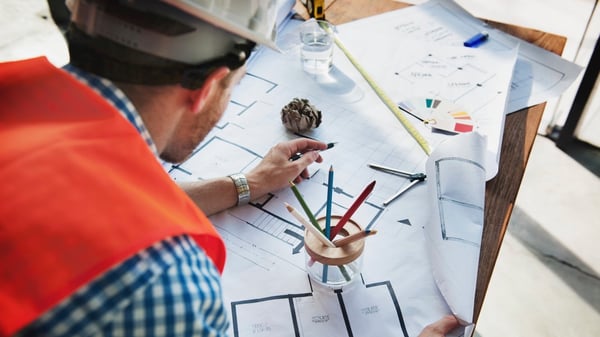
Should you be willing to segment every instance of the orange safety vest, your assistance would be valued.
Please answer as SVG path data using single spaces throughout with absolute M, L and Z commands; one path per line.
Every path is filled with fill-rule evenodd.
M 106 270 L 156 242 L 170 236 L 190 234 L 222 272 L 225 260 L 224 243 L 208 219 L 166 173 L 133 126 L 127 121 L 103 98 L 65 72 L 54 67 L 43 57 L 30 60 L 0 64 L 0 335 L 11 335 Z

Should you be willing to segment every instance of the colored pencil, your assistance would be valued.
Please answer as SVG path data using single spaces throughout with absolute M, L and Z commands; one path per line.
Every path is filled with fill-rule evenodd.
M 298 152 L 293 155 L 293 156 L 289 158 L 290 161 L 294 161 L 300 159 L 303 155 L 305 153 L 309 151 L 318 151 L 320 152 L 325 151 L 334 147 L 335 144 L 337 144 L 337 142 L 332 142 L 327 144 L 327 148 L 324 150 L 308 150 L 303 153 Z
M 376 181 L 372 181 L 361 193 L 357 199 L 353 203 L 348 210 L 342 217 L 337 224 L 333 229 L 328 237 L 331 239 L 335 238 L 335 237 L 344 226 L 351 217 L 362 203 L 363 203 L 374 188 Z
M 331 228 L 331 218 L 333 191 L 333 182 L 334 172 L 331 164 L 329 171 L 328 180 L 327 192 L 326 215 L 325 222 L 326 220 L 325 230 L 325 234 L 324 232 L 326 238 L 330 238 Z M 324 264 L 323 267 L 322 280 L 325 284 L 327 282 L 328 274 L 328 266 Z
M 316 228 L 321 232 L 323 232 L 322 228 L 321 228 L 313 214 L 304 200 L 294 183 L 290 181 L 291 188 L 293 192 L 310 221 L 313 225 Z
M 323 233 L 313 226 L 299 213 L 295 209 L 295 208 L 287 203 L 285 203 L 287 210 L 309 231 L 320 241 L 325 245 L 332 248 L 335 248 L 335 245 L 323 235 Z
M 353 234 L 343 238 L 333 241 L 333 243 L 336 247 L 340 247 L 351 243 L 360 240 L 377 233 L 377 230 L 365 230 Z
M 331 232 L 331 219 L 333 191 L 333 183 L 334 173 L 333 168 L 334 167 L 330 166 L 328 178 L 327 195 L 326 212 L 326 216 L 325 235 L 327 238 L 331 238 L 330 234 Z

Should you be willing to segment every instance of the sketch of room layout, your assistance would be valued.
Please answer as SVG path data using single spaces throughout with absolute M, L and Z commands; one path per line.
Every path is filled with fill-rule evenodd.
M 409 96 L 397 103 L 400 108 L 427 124 L 436 118 L 436 112 L 443 115 L 458 116 L 457 122 L 466 122 L 474 126 L 472 130 L 477 130 L 480 125 L 498 124 L 498 119 L 489 117 L 503 114 L 503 110 L 494 113 L 495 100 L 504 100 L 508 91 L 508 87 L 501 89 L 496 80 L 496 74 L 485 70 L 471 62 L 477 56 L 470 54 L 467 49 L 463 54 L 455 53 L 448 57 L 447 53 L 435 53 L 431 51 L 425 51 L 420 58 L 413 63 L 397 65 L 402 67 L 394 72 L 397 79 L 395 85 L 401 88 L 418 87 L 413 92 L 419 92 L 419 96 Z M 430 101 L 435 101 L 434 106 L 426 103 Z M 468 121 L 460 120 L 468 117 Z M 484 131 L 489 133 L 489 127 Z
M 560 93 L 577 75 L 576 68 L 556 56 L 544 51 L 537 47 L 514 38 L 496 29 L 492 26 L 472 16 L 453 1 L 441 0 L 432 0 L 420 5 L 393 12 L 387 13 L 372 20 L 367 19 L 359 20 L 350 24 L 354 30 L 349 33 L 354 36 L 357 30 L 369 32 L 373 30 L 384 32 L 388 43 L 395 44 L 404 52 L 411 47 L 408 41 L 414 40 L 420 43 L 463 47 L 463 40 L 476 32 L 487 31 L 491 37 L 478 49 L 484 49 L 496 53 L 514 49 L 518 44 L 519 52 L 511 82 L 509 98 L 507 102 L 507 113 L 514 112 L 527 106 L 545 101 L 555 90 Z M 362 44 L 362 39 L 353 39 Z
M 400 78 L 410 83 L 410 85 L 416 85 L 425 82 L 424 89 L 430 91 L 431 97 L 441 96 L 456 103 L 463 97 L 473 93 L 473 97 L 468 98 L 472 99 L 482 95 L 472 92 L 482 87 L 496 75 L 494 73 L 480 68 L 470 62 L 475 56 L 470 54 L 468 50 L 461 54 L 455 54 L 448 57 L 447 53 L 434 53 L 430 51 L 425 52 L 416 62 L 409 64 L 397 65 L 402 67 L 393 72 Z M 490 98 L 485 98 L 484 102 L 472 105 L 479 106 L 484 105 Z M 429 85 L 430 82 L 443 83 L 443 85 Z M 498 91 L 492 94 L 500 94 Z M 426 91 L 421 92 L 425 95 Z
M 322 291 L 312 291 L 307 293 L 291 294 L 231 302 L 231 307 L 233 331 L 235 337 L 252 336 L 315 336 L 319 335 L 328 336 L 372 336 L 373 330 L 369 328 L 378 322 L 386 322 L 386 329 L 396 336 L 409 337 L 400 305 L 390 281 L 365 284 L 363 280 L 357 280 L 358 284 L 348 292 L 337 290 L 331 290 L 326 293 Z M 268 313 L 268 317 L 256 317 L 257 312 Z
M 334 53 L 334 71 L 352 91 L 330 90 L 337 82 L 315 81 L 302 72 L 298 50 L 289 45 L 282 54 L 265 49 L 249 64 L 247 73 L 233 92 L 230 103 L 221 119 L 188 159 L 177 165 L 163 165 L 176 181 L 197 181 L 252 170 L 276 143 L 305 136 L 337 144 L 322 154 L 324 163 L 309 166 L 311 178 L 296 186 L 317 217 L 324 215 L 329 164 L 335 169 L 333 214 L 342 214 L 369 182 L 377 180 L 375 189 L 353 218 L 363 227 L 376 228 L 380 234 L 370 237 L 363 257 L 365 262 L 356 288 L 328 292 L 307 277 L 302 225 L 285 210 L 284 201 L 301 210 L 292 191 L 287 187 L 244 205 L 210 216 L 227 248 L 227 260 L 222 279 L 224 300 L 231 316 L 231 334 L 238 336 L 416 336 L 424 326 L 451 310 L 433 276 L 436 260 L 429 258 L 428 243 L 440 243 L 439 261 L 448 256 L 446 247 L 468 254 L 452 254 L 452 261 L 440 265 L 453 267 L 444 279 L 452 281 L 454 276 L 461 276 L 451 287 L 456 297 L 472 304 L 471 292 L 475 287 L 477 262 L 484 206 L 475 196 L 484 194 L 484 182 L 470 190 L 459 183 L 462 195 L 455 194 L 451 182 L 462 182 L 460 174 L 480 177 L 493 172 L 487 162 L 484 166 L 456 161 L 451 155 L 435 163 L 437 172 L 453 168 L 460 175 L 438 176 L 429 172 L 426 182 L 415 186 L 393 203 L 383 208 L 382 203 L 411 182 L 371 169 L 368 164 L 373 163 L 409 172 L 424 172 L 429 158 L 338 49 Z M 461 36 L 480 30 L 478 23 L 465 17 L 449 6 L 449 1 L 432 0 L 428 13 L 417 12 L 417 7 L 364 21 L 358 20 L 339 28 L 340 38 L 379 85 L 397 103 L 417 97 L 435 98 L 461 105 L 475 116 L 479 133 L 488 137 L 486 153 L 498 154 L 506 102 L 510 113 L 531 103 L 525 96 L 546 97 L 564 74 L 544 68 L 527 55 L 535 55 L 497 35 L 481 48 L 495 48 L 490 55 L 456 47 L 452 41 L 463 43 Z M 322 125 L 298 135 L 284 129 L 280 117 L 281 108 L 296 97 L 307 99 L 323 113 Z M 434 151 L 452 136 L 432 132 L 431 128 L 415 120 L 414 126 L 427 140 Z M 408 40 L 423 42 L 432 39 L 437 42 L 447 39 L 448 45 L 431 48 Z M 446 27 L 428 15 L 439 16 L 448 22 Z M 441 225 L 428 226 L 430 218 L 442 220 Z M 366 40 L 379 48 L 363 48 Z M 431 86 L 432 81 L 442 83 L 444 88 Z M 435 197 L 438 208 L 428 203 Z M 289 31 L 280 36 L 298 36 Z M 453 218 L 468 219 L 458 224 Z M 512 71 L 518 53 L 517 70 Z M 373 30 L 383 32 L 374 37 Z
M 284 201 L 302 211 L 290 188 L 274 192 L 243 206 L 232 208 L 210 217 L 227 246 L 227 263 L 222 277 L 225 302 L 230 306 L 233 334 L 237 336 L 287 336 L 340 335 L 340 331 L 349 336 L 371 336 L 375 327 L 383 336 L 414 335 L 422 328 L 422 322 L 415 318 L 414 313 L 434 316 L 447 310 L 431 276 L 424 243 L 423 224 L 427 214 L 423 209 L 424 183 L 412 188 L 392 205 L 384 207 L 382 203 L 411 181 L 371 169 L 368 164 L 375 163 L 411 172 L 424 172 L 427 157 L 392 113 L 387 110 L 373 93 L 364 90 L 360 99 L 347 103 L 324 94 L 314 82 L 306 81 L 302 72 L 290 73 L 285 81 L 273 76 L 264 75 L 272 63 L 256 62 L 234 91 L 227 109 L 219 123 L 185 161 L 177 165 L 165 166 L 172 178 L 178 181 L 196 181 L 252 170 L 275 143 L 300 137 L 283 128 L 279 110 L 295 97 L 307 98 L 323 112 L 323 122 L 319 128 L 308 131 L 304 135 L 328 142 L 336 142 L 335 147 L 323 153 L 324 163 L 309 166 L 310 178 L 296 186 L 317 218 L 324 215 L 327 195 L 327 170 L 331 164 L 335 169 L 333 214 L 343 214 L 367 184 L 376 179 L 376 187 L 352 218 L 364 228 L 375 228 L 381 233 L 369 239 L 364 258 L 368 263 L 357 282 L 360 286 L 344 292 L 325 292 L 309 280 L 306 273 L 302 225 L 286 210 Z M 379 259 L 392 251 L 393 259 Z M 420 300 L 424 293 L 427 301 Z
M 402 127 L 388 111 L 380 117 L 381 122 L 374 123 L 372 113 L 358 105 L 359 111 L 352 111 L 342 105 L 326 100 L 302 88 L 289 88 L 253 73 L 248 73 L 235 90 L 229 105 L 217 127 L 212 130 L 187 160 L 177 165 L 165 165 L 172 178 L 177 181 L 187 181 L 202 180 L 240 172 L 246 172 L 259 163 L 262 158 L 275 143 L 300 137 L 283 129 L 279 114 L 282 107 L 295 97 L 306 97 L 324 112 L 323 124 L 318 128 L 305 132 L 306 136 L 326 141 L 337 142 L 334 149 L 328 150 L 327 155 L 335 165 L 336 175 L 336 190 L 341 194 L 354 195 L 361 191 L 367 183 L 376 178 L 380 180 L 385 178 L 368 167 L 368 163 L 375 162 L 408 171 L 423 171 L 425 157 L 416 142 L 407 139 Z M 374 193 L 375 200 L 383 201 L 409 182 L 394 180 L 388 177 L 390 184 L 382 184 Z M 314 163 L 311 168 L 312 174 L 317 173 L 323 167 Z M 317 174 L 316 178 L 321 180 L 321 175 Z
M 286 275 L 279 287 L 266 290 L 267 295 L 252 297 L 252 291 L 246 286 L 231 292 L 237 294 L 230 303 L 233 336 L 312 336 L 317 335 L 354 336 L 370 336 L 373 331 L 368 326 L 381 326 L 381 331 L 389 331 L 384 335 L 398 335 L 409 336 L 401 308 L 401 303 L 397 297 L 391 280 L 366 282 L 362 275 L 348 288 L 341 290 L 332 290 L 313 283 L 304 270 L 303 228 L 280 207 L 281 199 L 288 200 L 294 197 L 283 192 L 278 195 L 271 194 L 248 205 L 229 210 L 221 215 L 232 221 L 217 221 L 217 227 L 226 243 L 231 264 L 247 266 L 238 269 L 251 270 L 255 278 L 271 279 L 275 275 Z M 325 211 L 325 198 L 316 198 L 311 196 L 326 196 L 326 186 L 318 183 L 307 183 L 306 198 L 309 205 L 318 205 L 314 207 L 317 218 Z M 367 202 L 360 207 L 359 221 L 365 228 L 376 224 L 384 210 L 381 206 Z M 335 198 L 334 211 L 344 212 L 349 204 L 356 196 L 345 196 L 341 190 L 334 188 Z M 399 226 L 392 223 L 387 226 Z
M 245 294 L 253 292 L 246 288 L 238 293 L 238 297 L 230 303 L 233 336 L 311 336 L 318 335 L 353 336 L 369 336 L 373 333 L 369 326 L 378 325 L 390 335 L 409 336 L 401 308 L 401 304 L 390 280 L 366 282 L 362 274 L 348 290 L 332 290 L 313 283 L 304 270 L 303 228 L 280 208 L 281 199 L 288 200 L 294 197 L 283 192 L 279 195 L 271 194 L 246 206 L 232 209 L 221 215 L 236 221 L 217 221 L 217 226 L 225 241 L 233 264 L 244 263 L 252 267 L 254 277 L 269 279 L 269 275 L 288 275 L 280 288 L 269 289 L 267 296 L 253 297 Z M 317 217 L 324 212 L 326 198 L 313 198 L 313 194 L 326 196 L 326 185 L 308 182 L 307 201 L 310 205 L 321 205 L 314 208 Z M 362 212 L 358 217 L 368 227 L 376 223 L 383 212 L 382 206 L 367 202 L 358 209 Z M 334 210 L 344 212 L 349 203 L 355 196 L 344 196 L 340 190 L 334 189 L 338 202 L 334 204 Z M 387 226 L 398 226 L 392 223 Z
M 278 249 L 273 251 L 273 255 L 295 255 L 300 253 L 304 254 L 304 227 L 294 218 L 287 211 L 283 205 L 283 201 L 293 203 L 294 196 L 291 191 L 285 190 L 277 194 L 270 194 L 243 207 L 234 208 L 226 211 L 228 218 L 245 225 L 244 239 L 248 242 L 246 249 L 243 242 L 237 241 L 231 245 L 233 249 L 238 250 L 238 255 L 247 255 L 258 256 L 254 254 L 247 254 L 252 248 L 251 242 L 254 235 L 249 231 L 256 231 L 261 232 L 262 238 L 255 241 L 269 241 L 264 247 L 271 247 L 278 245 Z M 310 182 L 305 184 L 306 201 L 317 218 L 325 214 L 327 185 Z M 360 224 L 363 228 L 370 228 L 375 225 L 384 211 L 383 207 L 367 201 L 355 213 L 353 220 Z M 333 188 L 334 200 L 332 214 L 344 214 L 356 195 L 345 195 L 341 189 Z M 299 269 L 304 269 L 303 260 L 297 262 L 290 258 L 286 262 Z M 257 264 L 263 264 L 262 257 L 247 258 Z M 220 231 L 227 231 L 228 226 L 218 225 Z M 225 240 L 233 240 L 233 234 L 225 235 Z
M 449 46 L 457 46 L 462 47 L 463 40 L 462 35 L 468 35 L 472 31 L 476 31 L 480 28 L 472 23 L 453 13 L 457 9 L 447 4 L 438 2 L 431 2 L 427 16 L 420 12 L 406 21 L 398 20 L 390 21 L 391 30 L 396 32 L 398 39 L 414 38 L 433 43 L 443 43 Z M 544 91 L 549 90 L 565 76 L 564 72 L 549 67 L 529 57 L 525 54 L 521 54 L 518 61 L 519 65 L 515 68 L 511 83 L 512 94 L 509 99 L 514 100 L 523 99 L 531 93 L 526 89 L 534 86 L 531 68 L 545 67 L 546 72 L 538 72 L 546 77 L 534 84 L 541 87 L 537 91 Z M 486 43 L 486 48 L 499 51 L 505 51 L 514 48 L 514 44 L 498 39 L 490 39 Z M 434 18 L 443 17 L 447 19 L 442 24 Z M 438 61 L 435 61 L 429 65 L 435 67 Z M 470 57 L 465 54 L 465 58 Z M 415 75 L 420 74 L 416 71 Z
M 451 137 L 446 131 L 454 131 L 456 125 L 468 125 L 468 132 L 474 131 L 486 135 L 489 158 L 486 164 L 489 179 L 496 174 L 505 115 L 505 108 L 510 89 L 512 73 L 517 57 L 517 49 L 503 50 L 490 54 L 478 49 L 451 46 L 422 44 L 417 41 L 409 40 L 401 42 L 405 48 L 397 48 L 393 42 L 382 47 L 383 51 L 354 47 L 358 59 L 363 61 L 365 68 L 401 109 L 407 112 L 415 126 L 423 126 L 425 130 L 421 132 L 430 144 L 432 148 Z M 442 102 L 435 107 L 426 104 L 431 100 Z M 357 32 L 354 26 L 352 32 Z M 383 25 L 387 23 L 376 22 Z

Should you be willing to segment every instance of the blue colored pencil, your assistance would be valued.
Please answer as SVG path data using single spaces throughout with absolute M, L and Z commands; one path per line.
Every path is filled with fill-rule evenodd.
M 333 191 L 333 181 L 334 173 L 333 168 L 331 165 L 330 168 L 328 178 L 327 194 L 326 215 L 325 237 L 329 238 L 331 233 L 331 219 Z
M 330 237 L 331 229 L 331 219 L 333 191 L 333 179 L 334 173 L 333 168 L 331 165 L 330 168 L 328 178 L 327 194 L 326 215 L 325 237 L 328 238 Z M 328 276 L 328 266 L 324 264 L 323 267 L 323 282 L 326 283 Z

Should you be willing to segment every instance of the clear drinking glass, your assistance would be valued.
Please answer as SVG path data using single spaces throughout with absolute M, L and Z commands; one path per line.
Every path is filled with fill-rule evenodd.
M 310 74 L 321 74 L 329 72 L 332 66 L 333 50 L 334 39 L 332 34 L 334 30 L 334 26 L 325 21 L 321 20 L 310 19 L 302 24 L 300 28 L 301 52 L 301 60 L 304 71 Z
M 307 271 L 312 280 L 331 289 L 340 289 L 353 282 L 360 273 L 362 269 L 362 253 L 364 249 L 365 240 L 359 240 L 340 247 L 328 247 L 315 237 L 312 232 L 306 230 L 304 240 L 306 255 L 306 265 Z M 361 227 L 357 223 L 350 219 L 334 239 L 338 239 L 361 231 Z M 331 225 L 333 229 L 341 217 L 337 216 L 332 216 Z M 325 218 L 321 218 L 317 220 L 323 229 L 325 225 Z

